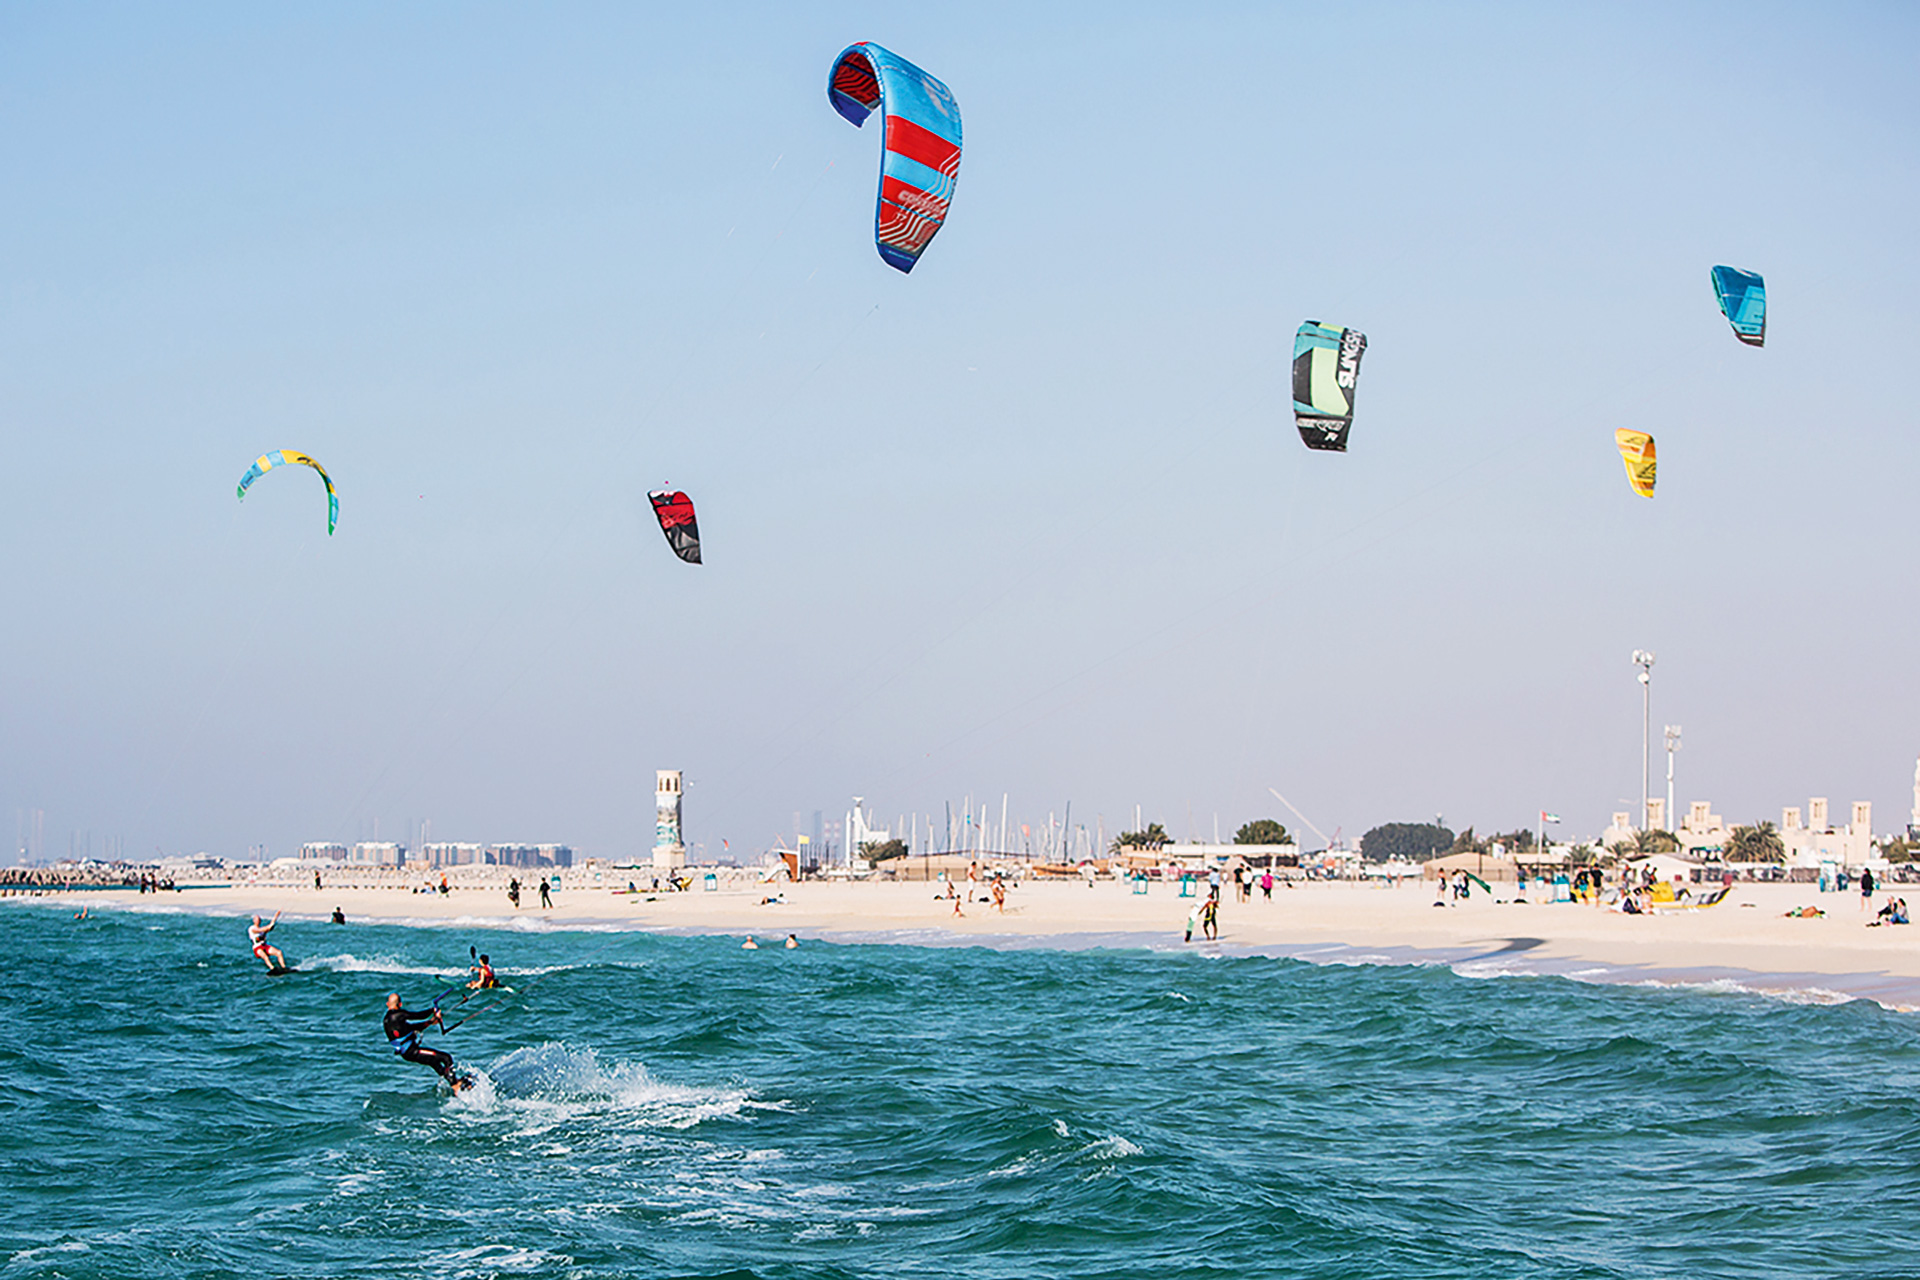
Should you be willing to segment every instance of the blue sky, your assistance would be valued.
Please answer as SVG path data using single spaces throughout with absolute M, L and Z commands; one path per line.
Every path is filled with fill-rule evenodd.
M 1686 725 L 1678 792 L 1743 821 L 1816 796 L 1873 800 L 1882 830 L 1903 822 L 1919 735 L 1913 421 L 1920 20 L 1909 6 L 963 6 L 18 5 L 0 17 L 0 818 L 43 810 L 46 852 L 117 836 L 130 854 L 383 837 L 566 841 L 591 854 L 635 853 L 650 845 L 653 769 L 685 769 L 690 839 L 750 850 L 861 793 L 886 817 L 1009 794 L 1016 819 L 1160 819 L 1178 836 L 1273 813 L 1276 786 L 1328 832 L 1408 819 L 1511 828 L 1549 807 L 1589 834 L 1638 797 L 1640 705 L 1629 652 L 1656 649 L 1654 722 Z M 852 130 L 824 100 L 832 56 L 874 39 L 945 79 L 964 111 L 967 144 L 951 220 L 910 278 L 884 267 L 870 243 L 877 130 Z M 1350 454 L 1304 451 L 1287 411 L 1291 333 L 1308 316 L 1370 335 Z M 1707 284 L 1716 261 L 1765 272 L 1771 307 L 1764 351 L 1733 341 Z M 707 564 L 679 565 L 649 520 L 644 492 L 666 481 L 699 503 Z M 312 476 L 269 475 L 239 504 L 232 487 L 258 453 L 286 446 L 319 456 L 342 492 L 335 538 Z M 1662 467 L 1656 500 L 1629 492 L 1610 437 L 1623 424 L 1655 433 Z

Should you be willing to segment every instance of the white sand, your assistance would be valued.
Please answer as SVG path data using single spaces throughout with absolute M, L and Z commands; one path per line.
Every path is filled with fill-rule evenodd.
M 1434 907 L 1431 885 L 1376 886 L 1344 883 L 1309 883 L 1239 904 L 1229 888 L 1219 911 L 1222 944 L 1293 952 L 1323 948 L 1434 951 L 1444 958 L 1495 951 L 1517 938 L 1532 967 L 1574 973 L 1579 962 L 1657 972 L 1726 969 L 1779 978 L 1755 986 L 1812 986 L 1818 976 L 1884 977 L 1884 989 L 1908 991 L 1920 1002 L 1920 926 L 1869 928 L 1857 893 L 1820 894 L 1807 885 L 1737 884 L 1728 900 L 1710 909 L 1634 917 L 1586 905 L 1498 902 L 1478 892 L 1465 906 Z M 462 887 L 445 896 L 391 888 L 235 886 L 144 897 L 128 890 L 75 893 L 65 900 L 93 905 L 187 910 L 236 915 L 282 911 L 295 918 L 324 918 L 338 905 L 352 922 L 460 920 L 485 927 L 535 918 L 550 926 L 620 927 L 781 938 L 788 933 L 845 940 L 904 934 L 932 941 L 1025 937 L 1039 942 L 1180 945 L 1192 899 L 1181 899 L 1174 885 L 1156 884 L 1143 896 L 1124 883 L 1030 882 L 1013 886 L 1004 915 L 985 902 L 964 903 L 959 917 L 950 902 L 935 899 L 937 884 L 816 882 L 633 896 L 586 885 L 590 877 L 570 872 L 552 910 L 540 910 L 536 892 L 525 892 L 517 912 L 500 887 Z M 1786 909 L 1803 904 L 1823 907 L 1824 919 L 1784 919 Z

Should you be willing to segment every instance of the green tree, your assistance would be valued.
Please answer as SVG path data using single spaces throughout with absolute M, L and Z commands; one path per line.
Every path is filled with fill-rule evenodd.
M 1402 860 L 1412 862 L 1426 861 L 1454 844 L 1454 832 L 1441 825 L 1426 823 L 1387 823 L 1367 831 L 1360 841 L 1363 857 L 1371 861 Z
M 1455 836 L 1453 844 L 1446 852 L 1451 853 L 1485 853 L 1485 843 L 1476 840 L 1474 834 L 1474 828 L 1470 826 Z
M 898 838 L 884 841 L 868 841 L 860 845 L 860 855 L 871 862 L 876 863 L 906 856 L 908 852 L 906 844 Z
M 1773 824 L 1768 820 L 1757 824 L 1737 827 L 1730 832 L 1726 854 L 1730 861 L 1753 863 L 1761 862 L 1780 863 L 1785 861 L 1784 845 Z
M 1915 860 L 1916 853 L 1920 853 L 1920 843 L 1912 842 L 1902 837 L 1890 837 L 1880 843 L 1881 854 L 1891 862 L 1906 862 Z
M 1151 823 L 1144 831 L 1124 832 L 1117 836 L 1113 843 L 1113 850 L 1125 848 L 1148 849 L 1158 849 L 1171 842 L 1161 823 Z
M 1678 838 L 1671 833 L 1663 830 L 1640 830 L 1635 833 L 1633 844 L 1634 852 L 1633 856 L 1637 857 L 1663 853 L 1673 853 L 1679 851 L 1680 845 Z
M 1263 818 L 1250 821 L 1240 827 L 1233 838 L 1234 844 L 1281 845 L 1289 843 L 1288 832 L 1284 825 L 1271 818 Z

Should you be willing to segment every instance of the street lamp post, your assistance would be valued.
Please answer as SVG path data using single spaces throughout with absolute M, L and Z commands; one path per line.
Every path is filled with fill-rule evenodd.
M 1651 651 L 1637 649 L 1632 652 L 1632 662 L 1640 668 L 1638 678 L 1643 688 L 1643 737 L 1641 830 L 1647 829 L 1649 787 L 1650 781 L 1650 671 L 1655 661 L 1655 654 Z
M 1674 755 L 1681 746 L 1682 727 L 1678 725 L 1667 725 L 1664 730 L 1667 758 L 1667 769 L 1666 822 L 1668 831 L 1677 830 L 1677 821 L 1674 815 Z

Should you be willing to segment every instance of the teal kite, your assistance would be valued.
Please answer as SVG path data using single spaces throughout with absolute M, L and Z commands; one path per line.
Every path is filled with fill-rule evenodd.
M 1756 347 L 1763 346 L 1765 338 L 1766 296 L 1762 275 L 1723 265 L 1712 267 L 1711 275 L 1720 308 L 1740 341 Z

